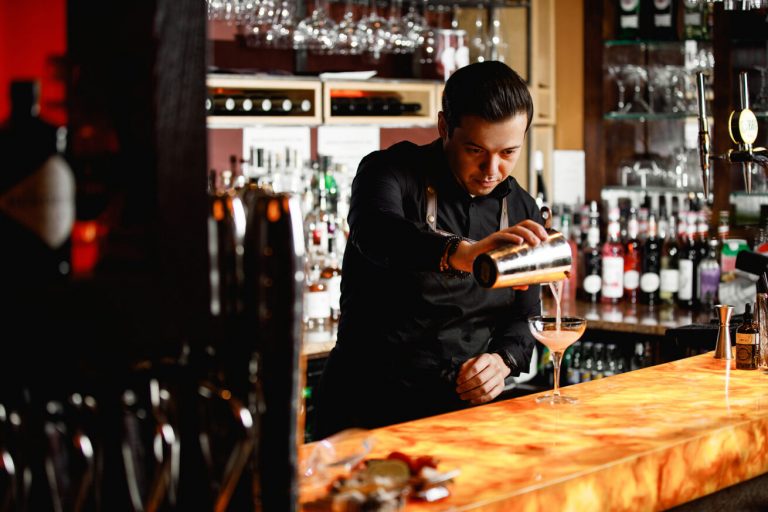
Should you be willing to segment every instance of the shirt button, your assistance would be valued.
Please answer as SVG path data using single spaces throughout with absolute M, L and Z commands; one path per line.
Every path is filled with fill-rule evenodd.
M 427 218 L 428 222 L 433 223 L 435 221 L 435 217 L 432 215 L 428 215 Z

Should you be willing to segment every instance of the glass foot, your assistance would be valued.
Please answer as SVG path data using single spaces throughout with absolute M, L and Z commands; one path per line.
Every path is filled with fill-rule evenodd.
M 578 398 L 561 395 L 556 395 L 546 394 L 536 398 L 536 403 L 562 404 L 571 404 L 578 403 Z

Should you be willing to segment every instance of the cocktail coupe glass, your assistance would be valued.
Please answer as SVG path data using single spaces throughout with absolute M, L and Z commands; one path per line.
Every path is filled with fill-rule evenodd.
M 559 388 L 561 361 L 566 349 L 580 338 L 586 329 L 587 323 L 586 318 L 573 316 L 564 316 L 559 319 L 555 316 L 543 316 L 539 315 L 528 318 L 528 323 L 530 331 L 537 340 L 549 348 L 554 368 L 554 388 L 552 394 L 545 394 L 536 399 L 536 403 L 561 404 L 565 403 L 570 404 L 577 403 L 578 399 L 568 396 L 561 395 Z

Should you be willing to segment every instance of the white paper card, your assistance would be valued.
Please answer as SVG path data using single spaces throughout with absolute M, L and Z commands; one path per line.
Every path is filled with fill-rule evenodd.
M 555 150 L 553 157 L 552 181 L 553 185 L 552 199 L 552 203 L 572 205 L 583 204 L 585 196 L 585 156 L 584 151 L 576 150 Z
M 338 163 L 346 166 L 346 173 L 347 177 L 353 177 L 362 158 L 373 151 L 380 150 L 380 128 L 376 126 L 319 126 L 318 131 L 318 155 L 326 155 L 331 157 L 333 163 Z
M 243 129 L 243 158 L 247 160 L 250 157 L 250 148 L 262 148 L 266 151 L 276 152 L 284 155 L 286 147 L 297 151 L 298 161 L 302 163 L 309 161 L 311 157 L 310 132 L 310 126 L 291 126 L 287 127 L 273 126 L 267 127 L 247 127 Z

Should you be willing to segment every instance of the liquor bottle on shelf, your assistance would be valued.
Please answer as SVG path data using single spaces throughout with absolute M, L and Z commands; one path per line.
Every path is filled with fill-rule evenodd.
M 627 237 L 624 247 L 624 264 L 623 275 L 624 299 L 629 303 L 636 303 L 639 295 L 640 278 L 642 269 L 641 253 L 641 245 L 638 238 L 639 228 L 639 224 L 634 207 L 630 212 L 627 222 Z
M 0 251 L 3 289 L 15 297 L 16 292 L 33 294 L 42 292 L 36 286 L 48 286 L 66 281 L 70 277 L 71 263 L 72 232 L 75 219 L 75 175 L 63 155 L 66 144 L 66 130 L 52 125 L 39 117 L 39 83 L 32 81 L 13 81 L 10 88 L 11 113 L 6 125 L 0 125 L 0 152 L 3 158 L 3 170 L 0 174 L 0 230 L 3 234 L 4 250 Z M 16 290 L 16 285 L 21 285 L 24 290 Z
M 698 297 L 698 292 L 696 279 L 699 260 L 699 251 L 696 242 L 696 216 L 695 212 L 689 212 L 687 221 L 686 236 L 681 245 L 678 263 L 679 269 L 679 284 L 677 304 L 686 309 L 695 309 Z
M 606 368 L 604 372 L 605 378 L 619 373 L 618 368 L 618 362 L 619 358 L 616 344 L 612 343 L 608 343 L 606 347 Z
M 609 214 L 609 222 L 607 230 L 607 239 L 601 248 L 602 276 L 601 303 L 616 304 L 622 299 L 624 290 L 623 282 L 624 270 L 624 248 L 619 238 L 620 234 L 619 213 L 618 208 L 613 208 Z
M 594 369 L 592 375 L 592 380 L 601 379 L 605 377 L 605 372 L 607 368 L 607 364 L 605 354 L 605 347 L 603 343 L 594 343 L 594 361 L 595 359 Z
M 578 292 L 581 300 L 595 303 L 599 301 L 602 287 L 602 273 L 600 235 L 599 214 L 596 201 L 592 201 L 590 205 L 589 217 L 585 240 L 581 250 L 579 270 L 579 275 L 581 279 L 581 285 Z
M 617 6 L 616 7 L 618 16 L 617 21 L 617 29 L 616 38 L 624 40 L 639 39 L 641 34 L 641 0 L 617 0 Z
M 684 13 L 683 16 L 683 26 L 684 24 L 683 34 L 685 39 L 689 39 L 698 40 L 705 39 L 706 27 L 706 8 L 705 3 L 701 0 L 683 0 Z
M 663 304 L 672 305 L 676 303 L 679 286 L 679 255 L 680 247 L 678 243 L 677 234 L 676 218 L 672 214 L 668 220 L 669 231 L 662 245 L 660 267 L 660 281 L 659 298 Z
M 661 262 L 662 242 L 657 233 L 657 225 L 655 215 L 651 214 L 648 220 L 648 236 L 642 248 L 642 273 L 640 279 L 640 303 L 648 305 L 655 305 L 659 303 L 660 299 L 660 276 Z
M 652 0 L 650 8 L 650 27 L 649 38 L 659 40 L 672 40 L 677 39 L 677 0 Z
M 718 260 L 719 244 L 716 239 L 710 239 L 708 245 L 708 254 L 700 263 L 698 267 L 698 281 L 697 286 L 699 295 L 698 297 L 700 306 L 703 311 L 711 311 L 712 307 L 718 303 L 718 296 L 721 270 Z
M 727 210 L 721 210 L 719 213 L 719 221 L 717 231 L 717 235 L 721 245 L 729 238 L 730 234 L 730 212 Z

